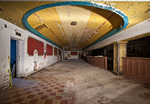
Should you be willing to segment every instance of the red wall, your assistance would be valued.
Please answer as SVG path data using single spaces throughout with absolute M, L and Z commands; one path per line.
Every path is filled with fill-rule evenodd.
M 28 49 L 28 53 L 29 55 L 33 55 L 34 50 L 36 49 L 38 51 L 38 55 L 43 55 L 44 53 L 44 43 L 35 39 L 31 37 L 29 37 L 28 40 L 28 47 L 27 45 Z
M 53 47 L 47 44 L 46 47 L 47 48 L 46 53 L 48 55 L 53 55 Z
M 71 55 L 77 55 L 77 52 L 71 52 Z

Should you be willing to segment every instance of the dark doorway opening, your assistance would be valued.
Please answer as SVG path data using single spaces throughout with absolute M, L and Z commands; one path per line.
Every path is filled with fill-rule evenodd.
M 127 57 L 145 57 L 149 58 L 150 56 L 150 36 L 146 37 L 134 40 L 128 42 L 127 45 Z
M 113 70 L 113 45 L 108 45 L 110 46 L 106 46 L 104 49 L 104 54 L 107 58 L 107 69 L 109 70 Z

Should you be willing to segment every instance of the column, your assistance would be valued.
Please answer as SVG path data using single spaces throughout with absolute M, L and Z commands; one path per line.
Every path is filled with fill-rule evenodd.
M 113 59 L 114 64 L 113 71 L 119 75 L 121 74 L 122 70 L 122 57 L 126 57 L 127 55 L 127 41 L 121 41 L 113 43 L 114 45 L 114 61 Z

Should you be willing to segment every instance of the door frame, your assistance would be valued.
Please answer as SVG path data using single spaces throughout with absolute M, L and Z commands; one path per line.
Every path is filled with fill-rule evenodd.
M 23 47 L 25 47 L 24 43 L 25 41 L 21 39 L 16 39 L 18 38 L 11 37 L 10 40 L 10 57 L 11 55 L 11 39 L 16 40 L 16 78 L 20 78 L 21 74 L 21 70 L 24 74 L 24 52 L 25 48 Z

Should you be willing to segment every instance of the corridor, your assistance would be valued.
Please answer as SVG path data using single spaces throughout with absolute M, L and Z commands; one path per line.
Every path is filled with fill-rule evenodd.
M 75 60 L 71 61 L 63 61 L 50 66 L 43 69 L 31 75 L 26 78 L 17 79 L 13 79 L 13 87 L 8 90 L 2 91 L 0 94 L 0 104 L 150 104 L 150 86 L 124 77 L 115 75 L 107 70 L 101 69 L 93 66 L 81 60 L 76 61 Z

